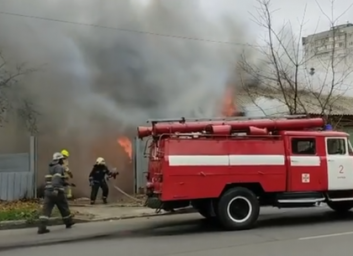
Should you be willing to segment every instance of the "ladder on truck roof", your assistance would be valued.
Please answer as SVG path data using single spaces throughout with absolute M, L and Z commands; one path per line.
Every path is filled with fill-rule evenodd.
M 280 119 L 291 119 L 308 118 L 308 116 L 306 115 L 283 115 L 279 116 L 273 116 L 245 117 L 233 117 L 205 118 L 187 118 L 183 117 L 179 118 L 163 119 L 150 119 L 146 122 L 151 124 L 153 125 L 159 123 L 164 123 L 177 122 L 181 123 L 190 122 L 211 121 L 239 121 L 261 119 L 271 119 L 275 120 Z

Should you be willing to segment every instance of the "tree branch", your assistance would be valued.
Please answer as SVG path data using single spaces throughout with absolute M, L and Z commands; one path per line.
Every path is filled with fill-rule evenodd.
M 241 59 L 238 63 L 238 67 L 251 79 L 255 79 L 258 83 L 255 87 L 247 88 L 249 83 L 242 81 L 243 89 L 249 96 L 256 105 L 256 99 L 262 96 L 266 97 L 263 92 L 269 95 L 271 91 L 280 96 L 277 100 L 282 102 L 288 109 L 289 114 L 299 114 L 308 113 L 309 103 L 307 98 L 310 94 L 317 102 L 316 106 L 320 108 L 321 114 L 326 113 L 328 108 L 332 109 L 332 105 L 337 99 L 338 89 L 342 88 L 344 84 L 344 80 L 352 73 L 353 69 L 348 69 L 339 77 L 337 73 L 337 65 L 340 65 L 347 56 L 338 60 L 336 47 L 336 30 L 332 28 L 333 40 L 329 64 L 318 72 L 312 66 L 309 73 L 308 65 L 313 61 L 321 61 L 326 64 L 328 60 L 320 60 L 317 49 L 327 46 L 325 40 L 314 42 L 316 46 L 311 56 L 307 50 L 304 55 L 300 44 L 305 23 L 305 18 L 307 10 L 307 6 L 304 7 L 303 15 L 300 20 L 299 39 L 294 35 L 291 23 L 287 21 L 277 32 L 273 26 L 273 15 L 275 11 L 271 10 L 271 0 L 257 0 L 258 6 L 256 15 L 252 14 L 252 18 L 255 23 L 266 30 L 267 37 L 265 43 L 266 47 L 257 47 L 253 49 L 258 52 L 258 57 L 257 62 L 251 63 L 246 57 L 246 52 L 242 55 Z M 332 22 L 332 27 L 338 19 L 333 19 L 333 12 L 330 19 Z M 262 109 L 260 105 L 256 107 Z M 332 10 L 333 6 L 334 1 L 332 1 Z
M 25 63 L 12 67 L 5 59 L 2 53 L 0 51 L 0 127 L 11 121 L 11 118 L 15 116 L 19 117 L 21 121 L 25 124 L 26 129 L 32 134 L 37 132 L 37 118 L 39 114 L 35 108 L 33 102 L 31 102 L 29 98 L 24 95 L 22 90 L 20 90 L 20 86 L 23 78 L 27 75 L 31 73 L 35 72 L 35 69 L 27 68 L 26 67 Z

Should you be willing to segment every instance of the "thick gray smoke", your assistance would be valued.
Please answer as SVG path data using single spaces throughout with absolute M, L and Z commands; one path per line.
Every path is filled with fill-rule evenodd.
M 42 113 L 41 130 L 53 130 L 60 125 L 60 135 L 65 136 L 70 132 L 82 132 L 96 134 L 110 129 L 123 130 L 143 123 L 150 117 L 208 116 L 217 115 L 222 94 L 237 56 L 242 50 L 241 46 L 234 47 L 224 44 L 209 43 L 197 41 L 110 29 L 0 14 L 0 45 L 10 60 L 27 62 L 32 66 L 43 65 L 40 72 L 34 74 L 25 81 L 26 90 L 36 102 Z M 211 15 L 199 1 L 153 1 L 105 1 L 104 4 L 93 0 L 63 1 L 48 1 L 1 0 L 0 5 L 1 11 L 88 24 L 98 24 L 102 26 L 188 37 L 210 38 L 215 40 L 245 43 L 245 29 L 227 8 L 214 9 Z
M 284 115 L 289 115 L 288 111 L 288 107 L 282 102 L 276 99 L 271 99 L 264 97 L 258 97 L 252 102 L 244 106 L 244 111 L 247 117 L 260 117 Z
M 150 118 L 162 118 L 216 116 L 220 111 L 224 89 L 231 78 L 238 56 L 243 50 L 242 46 L 185 39 L 187 38 L 200 38 L 241 43 L 248 43 L 246 20 L 242 19 L 241 13 L 246 13 L 247 5 L 237 6 L 230 0 L 219 1 L 195 0 L 153 0 L 107 0 L 103 1 L 89 0 L 64 1 L 24 0 L 0 0 L 0 11 L 30 16 L 31 18 L 0 13 L 0 48 L 8 59 L 14 63 L 26 62 L 30 67 L 41 67 L 39 72 L 34 73 L 23 81 L 21 91 L 32 99 L 41 113 L 39 127 L 41 133 L 39 137 L 39 169 L 42 174 L 46 169 L 46 165 L 53 152 L 66 147 L 71 153 L 70 165 L 75 173 L 75 182 L 88 190 L 86 182 L 87 172 L 97 156 L 103 156 L 111 164 L 119 168 L 123 189 L 130 189 L 131 167 L 124 167 L 123 162 L 127 163 L 127 156 L 117 144 L 116 137 L 122 135 L 135 136 L 135 126 L 143 124 Z M 7 145 L 15 145 L 14 140 L 19 132 L 6 133 Z M 79 25 L 75 23 L 100 25 L 96 26 Z M 49 18 L 56 21 L 41 19 L 35 17 Z M 171 36 L 159 36 L 155 34 L 173 35 Z M 184 38 L 171 37 L 176 34 Z M 13 125 L 7 129 L 15 131 Z M 138 31 L 146 31 L 152 34 L 138 32 Z M 136 31 L 119 30 L 118 28 Z M 65 23 L 58 20 L 70 21 Z

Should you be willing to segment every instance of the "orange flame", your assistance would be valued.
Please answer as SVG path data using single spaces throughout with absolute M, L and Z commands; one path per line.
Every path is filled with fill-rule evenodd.
M 119 137 L 117 141 L 118 143 L 124 150 L 127 154 L 130 159 L 131 162 L 132 158 L 132 144 L 130 140 L 126 137 Z
M 234 101 L 234 89 L 233 91 L 232 87 L 228 86 L 226 89 L 223 101 L 222 111 L 222 115 L 226 117 L 230 117 L 235 115 L 236 111 L 236 107 Z

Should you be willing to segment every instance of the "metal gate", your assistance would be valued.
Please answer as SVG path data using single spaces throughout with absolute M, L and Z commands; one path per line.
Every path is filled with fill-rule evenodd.
M 141 193 L 145 186 L 146 182 L 146 175 L 145 177 L 148 167 L 148 159 L 144 156 L 145 146 L 146 139 L 142 140 L 136 137 L 134 140 L 133 146 L 134 172 L 134 187 L 135 193 Z
M 29 142 L 30 148 L 29 152 L 25 153 L 7 154 L 0 154 L 0 200 L 10 201 L 26 198 L 31 198 L 35 197 L 36 185 L 35 169 L 36 157 L 36 146 L 34 137 L 30 137 Z

